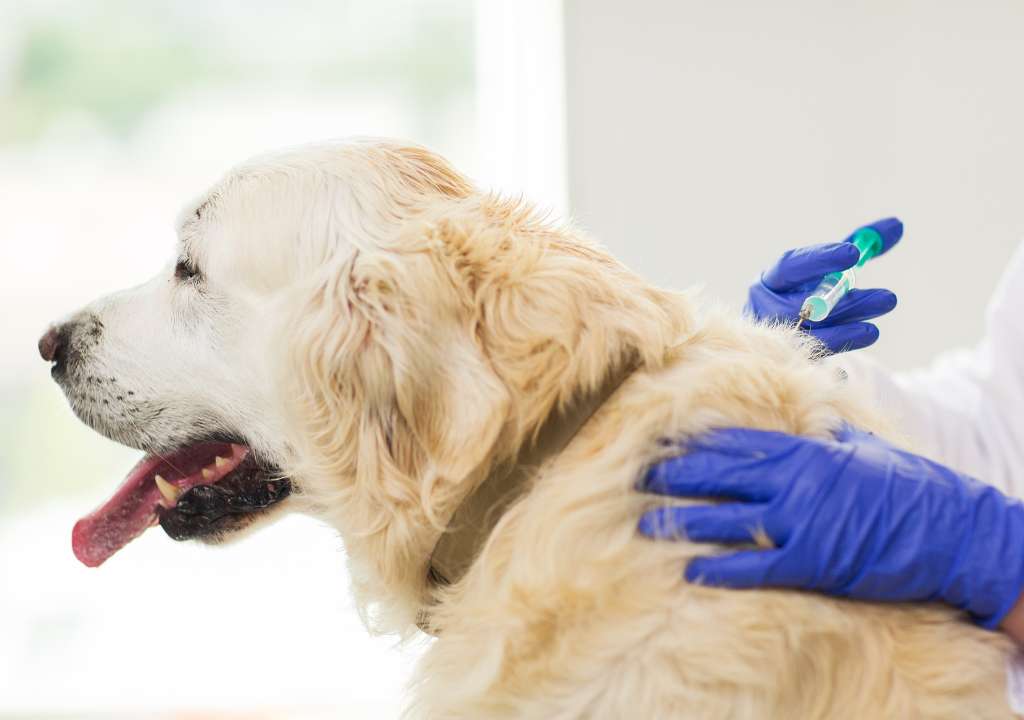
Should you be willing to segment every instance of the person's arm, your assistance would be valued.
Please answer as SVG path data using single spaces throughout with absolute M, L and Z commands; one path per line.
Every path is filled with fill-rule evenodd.
M 1024 248 L 1024 244 L 1015 254 L 990 302 L 984 338 L 976 348 L 946 354 L 926 368 L 906 373 L 892 373 L 869 358 L 846 355 L 831 360 L 845 369 L 853 382 L 863 383 L 871 389 L 879 404 L 910 439 L 915 450 L 935 460 L 992 484 L 1008 494 L 1024 498 L 1024 379 Z
M 1024 497 L 1024 401 L 1024 284 L 1024 244 L 1009 265 L 989 307 L 984 338 L 977 348 L 944 354 L 927 368 L 905 373 L 894 373 L 859 353 L 846 353 L 827 360 L 844 368 L 852 382 L 865 385 L 919 453 L 985 481 L 1016 497 Z M 789 250 L 750 287 L 746 309 L 756 320 L 795 323 L 801 302 L 825 266 L 831 272 L 852 261 L 853 251 L 836 243 Z M 822 325 L 811 324 L 806 330 L 834 353 L 866 347 L 877 339 L 878 331 L 868 320 L 888 312 L 895 304 L 895 296 L 885 290 L 852 291 Z M 873 224 L 883 236 L 886 251 L 902 236 L 902 225 L 894 218 Z
M 925 458 L 905 452 L 872 435 L 846 427 L 831 441 L 746 429 L 722 429 L 690 441 L 684 454 L 653 466 L 643 481 L 644 491 L 698 499 L 726 500 L 720 504 L 662 507 L 649 511 L 639 520 L 640 532 L 657 539 L 687 538 L 693 542 L 752 545 L 756 535 L 771 541 L 771 547 L 694 558 L 684 571 L 688 581 L 733 588 L 792 587 L 869 601 L 938 601 L 966 611 L 984 628 L 1001 627 L 1014 638 L 1024 638 L 1024 609 L 1017 608 L 1024 584 L 1024 505 L 993 488 Z
M 687 537 L 696 542 L 751 543 L 756 530 L 773 542 L 774 547 L 693 560 L 685 570 L 689 580 L 734 587 L 781 586 L 811 589 L 868 600 L 937 600 L 964 609 L 985 627 L 997 627 L 1024 646 L 1024 506 L 991 487 L 972 480 L 964 468 L 1019 493 L 1011 474 L 1024 460 L 1024 394 L 1024 362 L 1017 351 L 1024 338 L 1024 319 L 1016 311 L 1024 305 L 1024 247 L 1015 258 L 990 308 L 987 338 L 980 349 L 914 374 L 894 375 L 848 354 L 836 358 L 857 380 L 871 382 L 893 416 L 932 458 L 948 458 L 961 472 L 891 446 L 874 437 L 848 428 L 833 442 L 748 430 L 724 430 L 692 442 L 689 453 L 654 466 L 644 480 L 645 490 L 687 497 L 735 500 L 718 505 L 663 508 L 644 514 L 639 529 L 653 538 Z M 795 323 L 801 301 L 824 266 L 841 271 L 853 254 L 835 244 L 789 251 L 751 287 L 746 309 L 756 320 Z M 892 309 L 896 298 L 885 290 L 853 292 L 838 305 L 828 324 L 806 328 L 834 353 L 866 346 L 877 340 L 877 330 L 867 321 Z M 888 222 L 888 250 L 903 231 L 897 220 Z

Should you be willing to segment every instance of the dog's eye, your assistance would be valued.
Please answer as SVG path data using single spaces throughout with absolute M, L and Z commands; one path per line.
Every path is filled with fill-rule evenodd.
M 189 259 L 184 257 L 179 259 L 175 267 L 174 275 L 176 279 L 182 282 L 192 281 L 200 279 L 201 275 L 199 271 Z

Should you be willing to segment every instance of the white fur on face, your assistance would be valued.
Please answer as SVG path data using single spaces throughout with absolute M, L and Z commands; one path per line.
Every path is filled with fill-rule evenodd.
M 273 341 L 273 314 L 295 278 L 315 266 L 318 260 L 347 246 L 344 237 L 359 231 L 338 225 L 349 213 L 334 206 L 346 194 L 334 186 L 326 169 L 347 159 L 337 145 L 291 152 L 270 162 L 242 167 L 229 175 L 184 214 L 178 228 L 179 242 L 165 268 L 144 284 L 100 298 L 69 317 L 71 350 L 66 372 L 56 377 L 77 415 L 97 431 L 121 443 L 150 452 L 164 452 L 204 438 L 241 439 L 266 457 L 279 462 L 284 454 L 270 398 L 271 378 L 265 364 Z M 196 271 L 192 278 L 175 271 L 180 262 Z M 295 182 L 312 174 L 316 179 L 301 184 Z
M 282 338 L 280 308 L 286 308 L 327 261 L 343 261 L 355 251 L 391 243 L 414 201 L 409 199 L 430 184 L 407 167 L 402 154 L 423 152 L 369 139 L 301 147 L 254 159 L 236 168 L 197 201 L 186 208 L 178 222 L 178 242 L 165 269 L 144 284 L 100 298 L 71 316 L 69 366 L 58 380 L 77 415 L 97 431 L 121 443 L 151 452 L 165 452 L 197 440 L 216 438 L 241 440 L 278 465 L 287 455 L 270 362 Z M 183 260 L 197 276 L 184 279 L 174 269 Z
M 205 436 L 227 433 L 238 426 L 233 421 L 253 399 L 244 389 L 248 367 L 238 362 L 239 314 L 231 301 L 197 282 L 176 279 L 173 264 L 141 286 L 107 296 L 87 306 L 72 318 L 70 340 L 73 352 L 65 373 L 57 378 L 78 415 L 98 431 L 122 443 L 148 451 L 166 451 Z

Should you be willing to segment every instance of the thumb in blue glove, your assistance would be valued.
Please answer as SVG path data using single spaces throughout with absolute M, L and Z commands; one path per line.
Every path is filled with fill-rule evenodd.
M 846 270 L 858 263 L 859 251 L 851 242 L 853 234 L 843 242 L 818 245 L 789 250 L 749 288 L 746 311 L 757 319 L 795 323 L 804 300 L 826 274 Z M 877 326 L 866 321 L 888 313 L 897 305 L 895 293 L 884 289 L 854 289 L 843 298 L 824 321 L 805 323 L 806 331 L 817 338 L 833 353 L 863 348 L 873 344 L 879 337 Z M 897 218 L 886 218 L 866 226 L 877 231 L 883 240 L 882 254 L 898 243 L 903 233 L 903 224 Z
M 720 504 L 655 509 L 642 516 L 640 532 L 654 538 L 684 538 L 703 543 L 751 543 L 754 532 L 763 531 L 775 546 L 693 559 L 685 570 L 688 581 L 737 588 L 765 586 L 801 588 L 869 601 L 941 601 L 970 613 L 983 627 L 994 628 L 1014 605 L 1024 587 L 1024 505 L 987 486 L 919 456 L 901 451 L 875 436 L 847 427 L 833 440 L 818 440 L 771 432 L 742 429 L 719 430 L 691 442 L 688 453 L 651 467 L 642 485 L 649 492 L 678 496 L 733 500 Z

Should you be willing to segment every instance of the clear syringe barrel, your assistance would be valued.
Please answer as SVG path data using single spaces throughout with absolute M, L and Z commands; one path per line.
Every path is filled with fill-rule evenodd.
M 855 268 L 851 268 L 841 272 L 835 272 L 827 274 L 811 294 L 807 297 L 802 306 L 800 315 L 811 321 L 819 321 L 825 319 L 831 312 L 837 303 L 855 286 L 856 278 Z
M 883 248 L 883 240 L 878 230 L 870 226 L 859 228 L 851 237 L 850 242 L 859 250 L 859 258 L 855 266 L 841 272 L 833 272 L 825 275 L 820 283 L 802 304 L 799 315 L 801 320 L 820 321 L 825 319 L 848 291 L 854 288 L 856 280 L 855 270 L 880 253 Z

